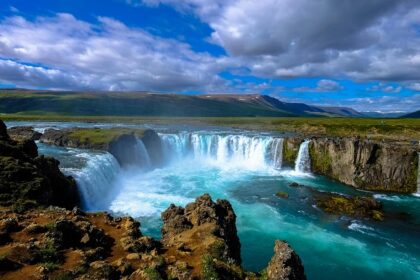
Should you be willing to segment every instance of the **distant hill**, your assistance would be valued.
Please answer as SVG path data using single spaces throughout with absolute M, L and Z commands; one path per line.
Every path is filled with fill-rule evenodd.
M 398 112 L 385 113 L 379 112 L 360 112 L 367 117 L 376 118 L 398 118 L 405 114 L 406 113 Z
M 140 92 L 69 92 L 40 91 L 13 89 L 14 90 L 0 90 L 0 113 L 41 114 L 58 114 L 74 116 L 165 116 L 188 117 L 276 117 L 313 116 L 344 116 L 359 117 L 364 116 L 353 109 L 337 107 L 322 107 L 312 106 L 301 103 L 287 103 L 266 95 L 215 94 L 193 95 L 171 94 L 163 94 Z
M 405 115 L 401 117 L 405 118 L 420 118 L 420 110 L 418 111 L 416 111 Z

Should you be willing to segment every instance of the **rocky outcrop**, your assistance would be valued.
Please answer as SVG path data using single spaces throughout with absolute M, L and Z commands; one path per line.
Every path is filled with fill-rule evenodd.
M 230 260 L 237 264 L 241 264 L 240 249 L 240 243 L 237 235 L 236 222 L 236 216 L 230 203 L 226 200 L 218 200 L 214 203 L 209 195 L 206 194 L 196 199 L 195 203 L 190 203 L 184 208 L 171 205 L 166 211 L 162 213 L 162 219 L 164 223 L 162 230 L 162 237 L 163 243 L 167 246 L 179 246 L 187 244 L 192 240 L 189 238 L 184 240 L 187 235 L 195 235 L 199 232 L 208 232 L 206 235 L 200 234 L 200 239 L 203 245 L 205 244 L 209 250 L 217 248 L 218 257 L 223 259 Z
M 301 261 L 299 257 L 293 249 L 284 241 L 276 240 L 274 250 L 274 255 L 271 260 L 266 270 L 267 278 L 269 280 L 302 280 L 306 279 L 303 266 Z
M 311 167 L 312 172 L 324 175 L 359 189 L 367 190 L 409 193 L 417 191 L 418 161 L 418 155 L 414 147 L 408 145 L 359 139 L 355 138 L 312 138 L 310 145 Z
M 382 204 L 378 201 L 373 198 L 365 197 L 353 197 L 331 194 L 327 195 L 323 194 L 323 196 L 317 199 L 316 203 L 319 208 L 328 213 L 338 215 L 342 215 L 351 217 L 362 218 L 368 218 L 377 220 L 382 221 L 384 218 L 384 214 L 382 210 Z
M 42 206 L 54 205 L 71 208 L 78 204 L 78 194 L 75 181 L 70 177 L 63 175 L 59 169 L 59 162 L 52 158 L 42 156 L 38 156 L 37 146 L 33 140 L 14 141 L 8 135 L 4 123 L 0 121 L 0 206 L 8 206 L 13 207 L 17 211 L 22 211 L 27 208 Z
M 158 135 L 155 131 L 149 129 L 145 130 L 136 129 L 132 130 L 128 129 L 120 129 L 78 128 L 76 129 L 65 129 L 61 130 L 51 129 L 46 130 L 40 139 L 42 143 L 53 145 L 77 148 L 102 150 L 110 152 L 117 160 L 121 166 L 140 165 L 146 160 L 139 155 L 139 145 L 138 141 L 142 142 L 147 152 L 153 167 L 157 167 L 163 165 L 163 150 L 161 141 Z
M 200 279 L 236 279 L 240 280 L 275 279 L 304 279 L 303 268 L 299 258 L 287 243 L 276 241 L 275 254 L 263 275 L 245 271 L 240 265 L 240 244 L 236 233 L 235 214 L 229 202 L 224 200 L 213 202 L 209 195 L 203 195 L 184 208 L 171 205 L 162 215 L 164 220 L 162 242 L 141 234 L 140 223 L 129 217 L 112 217 L 105 213 L 85 213 L 76 207 L 72 211 L 56 207 L 34 210 L 23 213 L 15 213 L 6 209 L 0 213 L 0 278 L 5 279 L 103 279 L 177 279 L 181 280 Z
M 297 137 L 292 137 L 294 138 L 288 138 L 284 139 L 283 144 L 283 160 L 293 165 L 297 157 L 300 145 L 303 141 L 305 139 Z
M 42 137 L 42 133 L 36 131 L 30 126 L 18 126 L 16 127 L 12 127 L 7 130 L 10 137 L 15 140 L 38 140 Z

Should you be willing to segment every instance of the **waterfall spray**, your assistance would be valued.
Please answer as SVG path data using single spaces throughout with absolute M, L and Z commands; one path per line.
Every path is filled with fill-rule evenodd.
M 300 173 L 305 173 L 310 172 L 310 163 L 309 146 L 310 140 L 305 140 L 305 141 L 301 143 L 296 161 L 295 162 L 295 172 Z

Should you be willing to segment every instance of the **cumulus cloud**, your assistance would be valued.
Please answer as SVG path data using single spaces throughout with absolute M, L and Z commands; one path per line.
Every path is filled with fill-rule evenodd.
M 324 93 L 331 92 L 336 92 L 341 90 L 345 88 L 339 83 L 333 80 L 323 79 L 318 81 L 315 87 L 304 87 L 286 88 L 282 88 L 278 90 L 280 91 L 295 92 L 320 92 Z
M 402 86 L 398 86 L 390 85 L 384 83 L 380 83 L 377 85 L 375 85 L 367 89 L 369 91 L 377 92 L 392 93 L 399 93 L 403 90 Z
M 408 88 L 409 89 L 415 91 L 420 91 L 420 83 L 413 83 L 409 85 Z
M 115 90 L 152 90 L 165 91 L 176 90 L 180 91 L 192 88 L 212 89 L 224 83 L 216 74 L 225 67 L 226 59 L 222 57 L 217 59 L 206 53 L 197 53 L 191 50 L 189 45 L 177 41 L 154 36 L 140 29 L 130 28 L 120 22 L 110 18 L 99 17 L 96 24 L 88 23 L 77 19 L 69 14 L 58 14 L 53 17 L 40 17 L 32 21 L 17 16 L 4 19 L 0 24 L 0 52 L 2 57 L 8 60 L 1 60 L 0 76 L 3 82 L 12 82 L 20 86 L 33 85 L 45 87 L 52 87 Z M 9 74 L 15 72 L 16 76 Z
M 329 77 L 347 77 L 358 80 L 413 81 L 420 81 L 420 41 L 418 29 L 420 22 L 420 6 L 418 0 L 339 0 L 267 0 L 255 1 L 243 0 L 233 1 L 175 0 L 142 0 L 143 4 L 149 5 L 166 4 L 181 10 L 194 12 L 213 28 L 212 41 L 224 47 L 230 55 L 252 70 L 254 75 L 273 78 L 314 77 L 324 76 Z

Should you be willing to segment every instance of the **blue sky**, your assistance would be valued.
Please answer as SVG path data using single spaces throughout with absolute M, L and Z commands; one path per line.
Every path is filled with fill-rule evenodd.
M 414 0 L 319 0 L 263 0 L 259 1 L 239 0 L 102 0 L 41 0 L 37 1 L 17 0 L 0 2 L 0 87 L 19 87 L 45 89 L 76 90 L 150 91 L 194 94 L 207 93 L 262 93 L 277 97 L 284 101 L 330 106 L 349 106 L 361 111 L 412 111 L 420 109 L 420 3 Z

